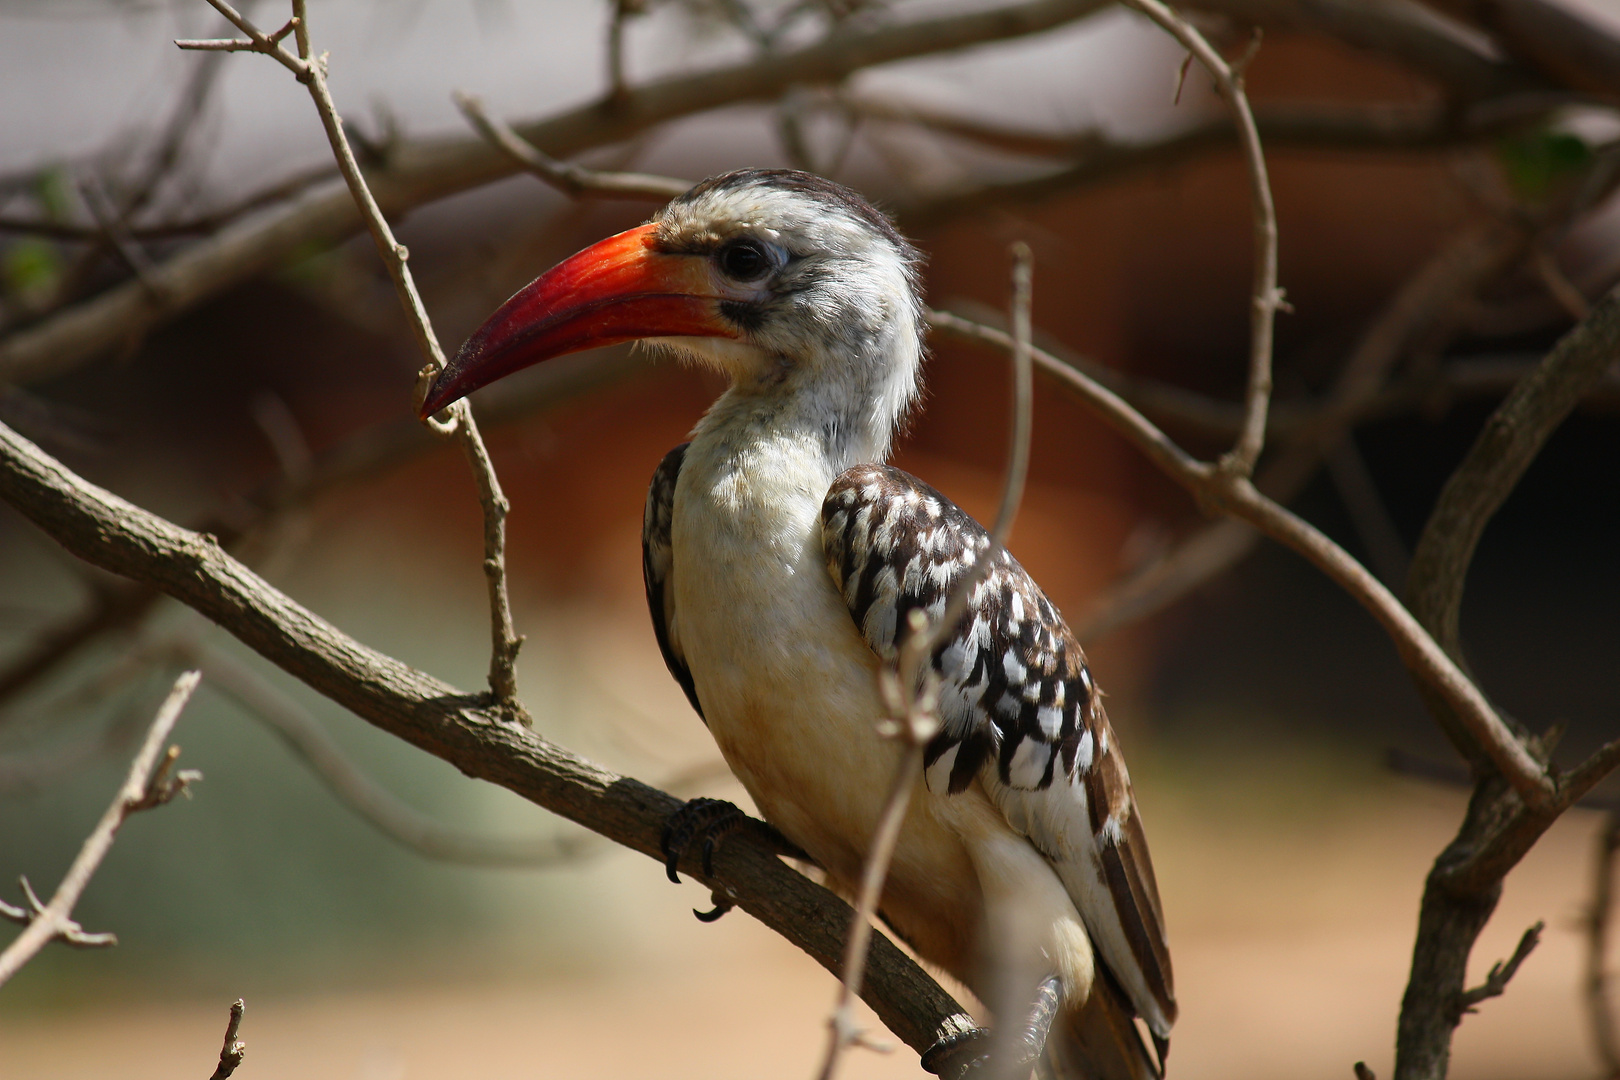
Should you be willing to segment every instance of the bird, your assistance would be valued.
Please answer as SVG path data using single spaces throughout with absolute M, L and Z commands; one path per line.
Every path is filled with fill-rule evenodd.
M 642 566 L 654 633 L 669 669 L 765 820 L 825 869 L 832 885 L 854 890 L 902 747 L 880 736 L 877 674 L 914 629 L 913 610 L 939 618 L 951 587 L 981 558 L 993 560 L 930 661 L 938 683 L 939 730 L 929 741 L 882 895 L 878 914 L 916 953 L 991 1002 L 999 972 L 1034 973 L 1022 1001 L 1048 1001 L 1030 1013 L 1046 1076 L 1113 1079 L 1161 1076 L 1177 1009 L 1162 904 L 1125 760 L 1081 648 L 1059 612 L 1019 563 L 944 494 L 884 461 L 917 401 L 926 349 L 920 254 L 887 216 L 856 191 L 805 171 L 750 168 L 708 178 L 667 203 L 650 221 L 589 246 L 536 278 L 488 317 L 429 386 L 420 406 L 424 418 L 513 371 L 567 353 L 630 341 L 722 373 L 730 383 L 690 434 L 655 467 L 645 507 Z M 1145 1025 L 1157 1057 L 1149 1054 L 1134 1017 Z

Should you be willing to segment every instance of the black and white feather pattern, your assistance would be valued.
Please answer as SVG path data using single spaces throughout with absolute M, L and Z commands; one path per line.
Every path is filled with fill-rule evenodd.
M 643 568 L 645 589 L 655 635 L 669 671 L 682 688 L 695 711 L 707 721 L 698 697 L 693 677 L 680 645 L 671 592 L 671 573 L 673 565 L 672 526 L 675 487 L 688 444 L 683 443 L 670 451 L 659 464 L 650 483 L 644 512 L 643 535 Z
M 1003 550 L 976 589 L 956 631 L 936 652 L 932 663 L 939 676 L 942 729 L 924 751 L 928 788 L 948 798 L 978 781 L 1009 822 L 1051 861 L 1082 916 L 1103 960 L 1158 1038 L 1166 1037 L 1176 1012 L 1168 950 L 1153 870 L 1127 773 L 1081 649 L 1060 615 L 1017 561 Z M 822 506 L 822 538 L 828 569 L 864 638 L 879 657 L 892 662 L 913 609 L 940 616 L 952 585 L 992 543 L 984 529 L 939 492 L 897 468 L 861 464 L 837 477 Z

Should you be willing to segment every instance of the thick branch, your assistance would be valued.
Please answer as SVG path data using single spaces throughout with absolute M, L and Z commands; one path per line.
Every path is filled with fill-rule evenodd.
M 189 532 L 86 482 L 0 424 L 0 494 L 70 551 L 98 566 L 155 585 L 225 628 L 267 659 L 375 725 L 457 766 L 467 775 L 490 781 L 661 862 L 660 841 L 666 819 L 683 803 L 640 782 L 611 773 L 548 742 L 469 695 L 359 643 L 280 593 L 205 537 Z M 714 875 L 705 875 L 696 852 L 679 869 L 733 900 L 835 973 L 850 915 L 849 906 L 782 863 L 769 845 L 744 829 L 714 853 Z M 880 935 L 869 956 L 863 996 L 889 1028 L 920 1053 L 947 1032 L 971 1025 L 960 1006 L 896 946 Z

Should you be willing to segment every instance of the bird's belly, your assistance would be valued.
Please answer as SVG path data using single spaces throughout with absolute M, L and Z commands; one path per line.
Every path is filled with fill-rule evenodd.
M 710 730 L 725 758 L 767 820 L 826 867 L 837 885 L 856 883 L 901 753 L 899 745 L 876 734 L 881 711 L 875 684 L 876 658 L 861 637 L 822 564 L 819 526 L 789 558 L 739 551 L 703 539 L 684 545 L 677 517 L 674 578 L 680 638 Z M 951 806 L 918 783 L 882 900 L 885 914 L 924 956 L 959 974 L 966 966 L 983 906 L 979 886 Z

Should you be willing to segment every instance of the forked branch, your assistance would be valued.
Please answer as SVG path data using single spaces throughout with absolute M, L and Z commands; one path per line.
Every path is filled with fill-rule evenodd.
M 131 813 L 161 805 L 186 791 L 189 784 L 201 778 L 199 773 L 187 770 L 168 775 L 178 751 L 172 747 L 165 753 L 162 748 L 201 677 L 191 670 L 179 676 L 159 710 L 119 792 L 85 842 L 50 901 L 43 905 L 23 878 L 26 909 L 0 903 L 0 916 L 25 925 L 24 931 L 0 955 L 0 985 L 6 984 L 43 946 L 56 939 L 78 946 L 107 946 L 117 943 L 114 934 L 88 934 L 71 918 L 74 907 L 112 845 L 119 829 Z

